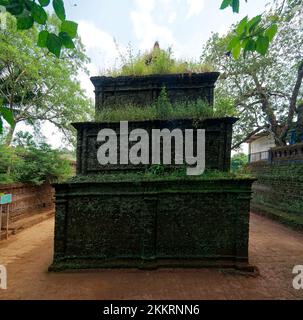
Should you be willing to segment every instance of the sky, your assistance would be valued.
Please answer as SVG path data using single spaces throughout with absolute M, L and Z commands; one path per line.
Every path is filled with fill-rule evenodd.
M 240 14 L 233 14 L 231 9 L 219 10 L 222 0 L 65 0 L 67 19 L 75 21 L 79 24 L 79 34 L 85 46 L 92 63 L 88 64 L 89 76 L 80 73 L 79 79 L 88 96 L 94 99 L 94 88 L 88 77 L 98 75 L 104 70 L 119 66 L 119 51 L 124 55 L 130 43 L 134 53 L 151 49 L 156 41 L 160 42 L 160 47 L 164 49 L 172 47 L 175 57 L 190 60 L 198 60 L 201 54 L 204 45 L 213 32 L 217 32 L 223 35 L 233 23 L 237 22 L 247 15 L 251 17 L 264 12 L 266 4 L 271 0 L 257 0 L 241 1 L 241 7 Z M 55 128 L 50 125 L 45 125 L 41 132 L 47 137 L 47 141 L 55 147 L 62 147 L 62 137 Z

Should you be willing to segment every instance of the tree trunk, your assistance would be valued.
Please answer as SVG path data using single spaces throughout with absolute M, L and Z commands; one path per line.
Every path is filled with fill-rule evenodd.
M 284 129 L 281 134 L 281 140 L 285 142 L 286 144 L 286 140 L 287 134 L 290 129 L 292 125 L 294 116 L 296 111 L 296 105 L 303 79 L 303 61 L 302 61 L 299 66 L 297 78 L 295 86 L 294 86 L 291 98 L 290 103 L 287 121 Z M 299 118 L 303 116 L 299 114 L 302 113 L 302 109 L 300 112 L 300 104 L 297 111 Z M 303 121 L 299 120 L 298 119 L 298 123 L 301 121 L 302 124 L 303 122 Z M 298 135 L 298 132 L 296 132 L 297 134 Z M 298 140 L 298 136 L 297 137 Z
M 303 103 L 298 106 L 298 117 L 296 131 L 296 142 L 299 143 L 303 142 Z
M 16 127 L 16 123 L 14 123 L 9 129 L 9 131 L 5 139 L 5 144 L 6 146 L 10 146 L 12 142 L 14 134 Z

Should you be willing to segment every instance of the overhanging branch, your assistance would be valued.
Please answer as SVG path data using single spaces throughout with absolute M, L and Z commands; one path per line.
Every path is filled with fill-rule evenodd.
M 260 127 L 259 127 L 250 133 L 243 139 L 239 142 L 232 146 L 232 150 L 237 149 L 244 143 L 248 140 L 253 136 L 258 133 L 262 130 L 267 128 L 269 126 L 265 125 Z

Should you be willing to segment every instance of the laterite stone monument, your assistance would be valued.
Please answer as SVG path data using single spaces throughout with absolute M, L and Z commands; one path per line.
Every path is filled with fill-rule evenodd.
M 234 268 L 249 271 L 255 270 L 248 262 L 249 219 L 252 179 L 246 178 L 236 178 L 228 174 L 210 176 L 206 174 L 199 177 L 173 174 L 178 168 L 173 164 L 169 169 L 171 173 L 153 176 L 144 174 L 150 167 L 145 165 L 115 165 L 101 166 L 97 159 L 97 151 L 100 146 L 97 137 L 100 130 L 106 128 L 114 129 L 119 135 L 120 123 L 104 123 L 96 121 L 91 123 L 77 123 L 73 125 L 78 130 L 77 161 L 77 176 L 65 183 L 55 185 L 56 193 L 56 212 L 54 261 L 49 270 L 57 271 L 69 269 L 110 268 L 207 267 Z M 154 102 L 158 97 L 162 88 L 166 87 L 171 102 L 203 99 L 213 105 L 215 84 L 219 73 L 156 75 L 137 77 L 119 77 L 115 78 L 99 77 L 92 78 L 96 95 L 96 120 L 101 110 L 131 104 L 144 107 Z M 205 129 L 206 169 L 227 172 L 230 167 L 232 132 L 233 124 L 238 120 L 234 118 L 215 118 L 211 119 L 150 120 L 129 122 L 130 130 L 143 127 L 148 133 L 153 129 Z

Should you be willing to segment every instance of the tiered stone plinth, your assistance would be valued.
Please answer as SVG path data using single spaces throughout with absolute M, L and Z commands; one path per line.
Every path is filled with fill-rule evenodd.
M 206 169 L 221 171 L 222 175 L 191 177 L 176 174 L 176 165 L 172 164 L 163 176 L 146 174 L 150 166 L 116 165 L 101 166 L 97 159 L 97 151 L 100 145 L 96 138 L 101 129 L 113 129 L 119 137 L 120 123 L 85 123 L 73 124 L 78 132 L 77 161 L 77 176 L 67 183 L 55 185 L 56 191 L 56 217 L 54 262 L 49 269 L 55 271 L 71 269 L 130 267 L 143 268 L 174 267 L 230 267 L 247 271 L 254 271 L 248 260 L 249 217 L 252 179 L 239 179 L 225 173 L 230 167 L 232 131 L 236 118 L 221 118 L 204 120 L 190 119 L 177 120 L 135 121 L 129 122 L 129 131 L 139 128 L 146 130 L 150 137 L 152 129 L 191 129 L 195 132 L 199 129 L 206 129 Z M 194 101 L 201 98 L 212 104 L 214 86 L 219 74 L 215 72 L 197 75 L 179 75 L 107 78 L 103 77 L 92 78 L 96 91 L 96 117 L 102 109 L 117 105 L 137 104 L 143 107 L 155 101 L 164 85 L 171 101 Z

